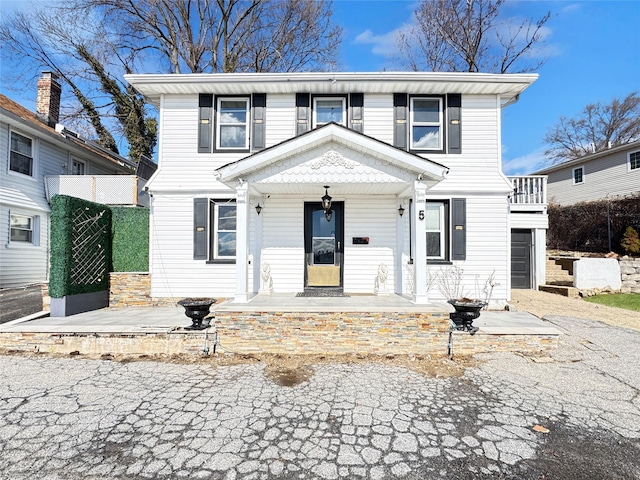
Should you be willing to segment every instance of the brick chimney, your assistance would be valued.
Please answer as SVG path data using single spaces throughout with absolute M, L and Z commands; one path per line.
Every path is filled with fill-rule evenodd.
M 55 126 L 59 120 L 61 92 L 61 87 L 57 79 L 59 78 L 52 72 L 48 71 L 44 71 L 37 83 L 37 95 L 36 110 L 39 117 L 46 123 L 51 126 Z

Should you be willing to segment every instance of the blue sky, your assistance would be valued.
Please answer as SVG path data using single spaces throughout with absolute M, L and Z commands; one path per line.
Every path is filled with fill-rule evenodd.
M 503 110 L 503 167 L 506 174 L 521 174 L 530 173 L 545 166 L 543 138 L 547 130 L 555 124 L 562 115 L 573 117 L 580 113 L 586 104 L 596 102 L 609 103 L 611 99 L 623 97 L 633 91 L 640 91 L 640 0 L 595 0 L 567 1 L 507 0 L 502 12 L 506 18 L 539 18 L 550 10 L 553 16 L 546 25 L 544 54 L 550 56 L 547 62 L 538 72 L 540 77 L 521 97 L 519 102 Z M 344 28 L 343 43 L 338 61 L 341 71 L 366 71 L 395 70 L 393 60 L 396 55 L 394 33 L 412 22 L 412 14 L 419 3 L 414 0 L 334 0 L 334 20 Z M 31 0 L 2 0 L 0 13 L 28 6 Z M 11 98 L 34 110 L 35 85 L 27 101 L 17 97 L 13 91 L 6 92 Z
M 623 97 L 634 91 L 640 91 L 640 0 L 537 1 L 507 0 L 502 13 L 508 17 L 539 18 L 550 10 L 553 16 L 546 25 L 545 52 L 550 58 L 539 71 L 540 78 L 522 94 L 519 102 L 503 110 L 503 168 L 506 174 L 521 174 L 530 173 L 545 166 L 543 138 L 547 130 L 555 124 L 562 115 L 569 117 L 577 116 L 588 103 L 609 103 L 611 99 Z M 393 33 L 412 21 L 412 13 L 419 2 L 411 0 L 334 0 L 334 10 L 337 22 L 344 27 L 344 40 L 341 56 L 341 69 L 347 71 L 378 71 L 391 66 L 395 50 Z

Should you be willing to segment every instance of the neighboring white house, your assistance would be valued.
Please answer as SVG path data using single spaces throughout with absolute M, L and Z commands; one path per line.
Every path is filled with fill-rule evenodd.
M 60 100 L 60 87 L 55 75 L 46 71 L 38 82 L 37 114 L 30 111 L 0 93 L 0 161 L 0 285 L 1 289 L 48 282 L 49 222 L 49 209 L 47 183 L 58 192 L 61 184 L 69 184 L 76 192 L 59 192 L 81 197 L 80 184 L 71 180 L 84 176 L 90 193 L 96 179 L 103 175 L 119 175 L 118 179 L 126 179 L 125 174 L 135 178 L 136 165 L 124 158 L 106 151 L 94 143 L 81 138 L 58 124 Z M 136 184 L 129 182 L 127 187 L 130 192 Z
M 545 201 L 538 194 L 535 207 L 528 209 L 522 196 L 512 215 L 511 207 L 516 179 L 508 179 L 501 170 L 501 109 L 517 101 L 519 96 L 538 76 L 529 74 L 411 73 L 364 73 L 210 74 L 128 75 L 124 78 L 159 108 L 159 168 L 147 185 L 151 197 L 151 269 L 153 297 L 232 296 L 236 302 L 249 302 L 254 295 L 324 288 L 354 294 L 403 294 L 418 305 L 446 299 L 434 278 L 439 271 L 459 267 L 463 274 L 463 294 L 485 297 L 486 282 L 492 280 L 492 303 L 498 307 L 509 300 L 511 284 L 511 231 L 528 231 L 529 288 L 544 283 L 544 243 L 547 218 Z M 330 209 L 322 202 L 331 197 Z
M 632 143 L 619 146 L 540 170 L 537 174 L 548 176 L 548 200 L 563 206 L 585 201 L 591 201 L 640 194 L 640 140 Z

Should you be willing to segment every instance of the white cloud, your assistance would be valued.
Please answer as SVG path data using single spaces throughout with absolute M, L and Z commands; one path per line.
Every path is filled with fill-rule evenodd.
M 548 160 L 544 154 L 544 149 L 542 147 L 534 151 L 525 155 L 511 159 L 506 159 L 503 155 L 503 160 L 502 164 L 503 170 L 506 175 L 519 175 L 530 174 L 543 168 L 549 166 Z M 506 151 L 506 147 L 502 152 Z
M 397 36 L 400 29 L 395 29 L 385 34 L 375 35 L 369 28 L 355 37 L 354 44 L 368 44 L 372 45 L 371 53 L 386 57 L 394 56 L 397 52 Z

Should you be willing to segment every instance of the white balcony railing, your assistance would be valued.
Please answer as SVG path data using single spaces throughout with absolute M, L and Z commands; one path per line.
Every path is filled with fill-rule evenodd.
M 528 176 L 508 176 L 514 187 L 514 192 L 509 198 L 512 210 L 543 209 L 547 206 L 547 176 L 543 175 L 532 175 Z
M 48 202 L 56 194 L 65 195 L 107 205 L 126 205 L 149 206 L 149 197 L 143 189 L 146 181 L 134 175 L 58 175 L 56 176 L 45 176 L 45 189 Z

